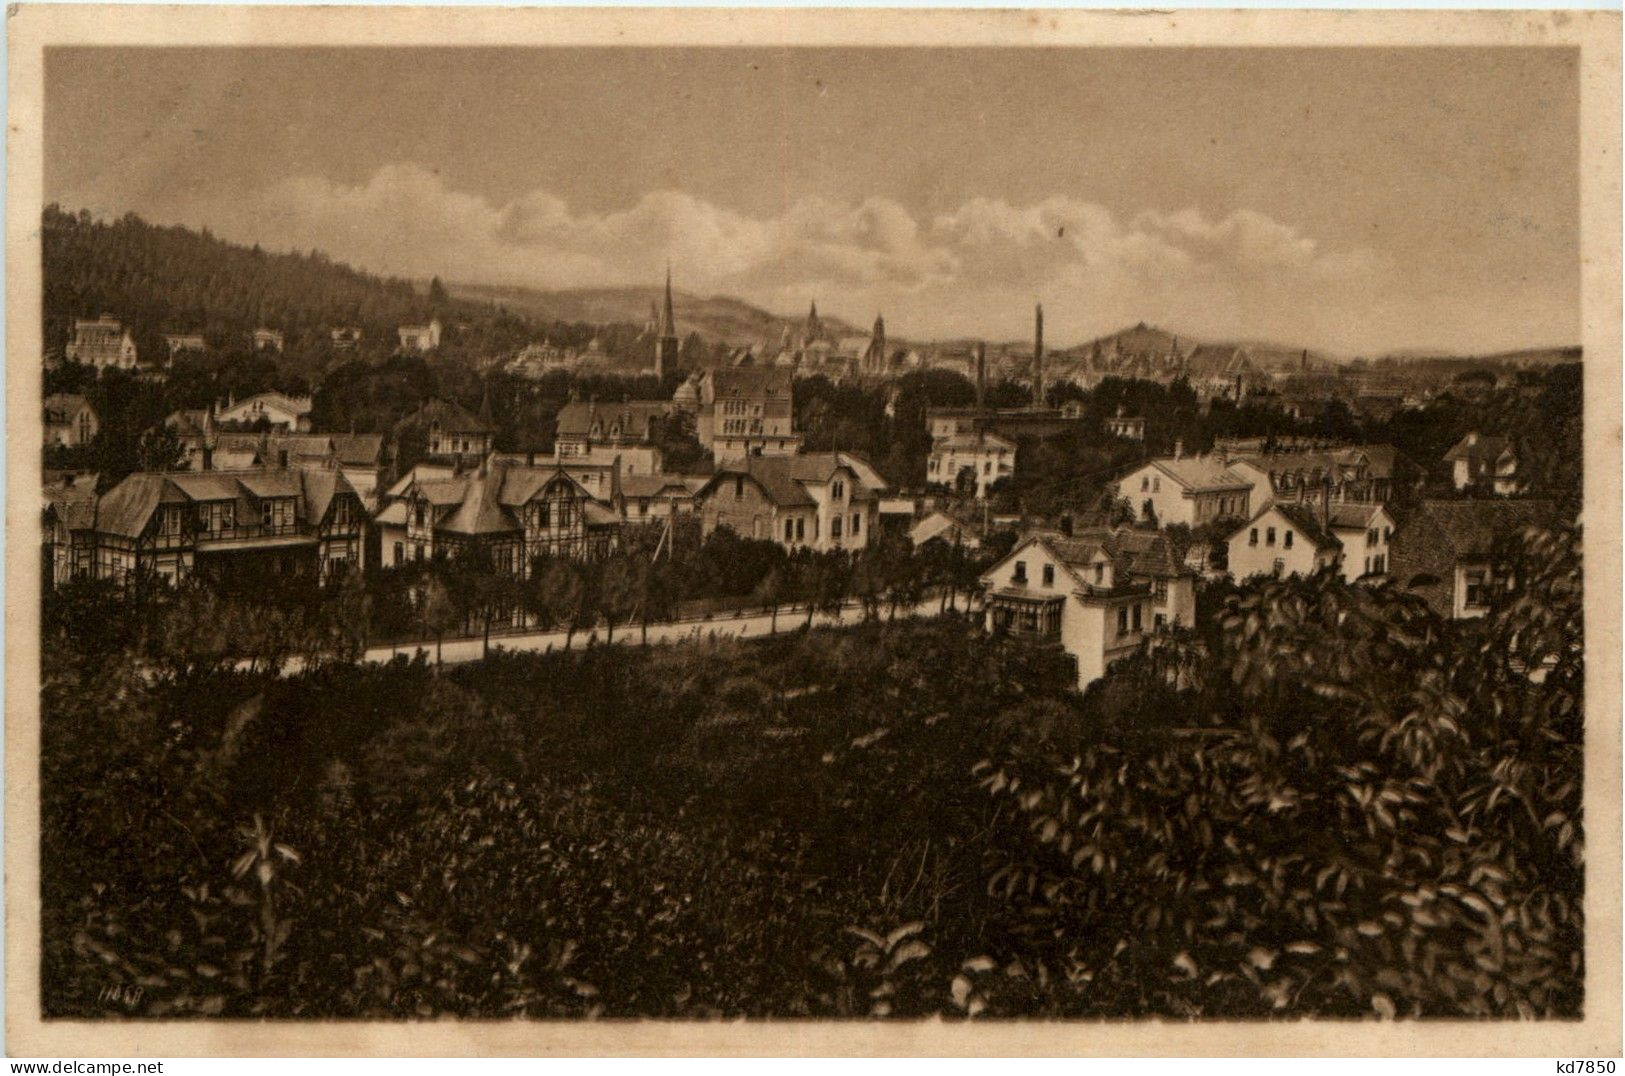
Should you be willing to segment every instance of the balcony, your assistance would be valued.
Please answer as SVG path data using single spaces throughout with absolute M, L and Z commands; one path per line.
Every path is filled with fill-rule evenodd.
M 987 595 L 986 606 L 990 631 L 1008 633 L 1013 637 L 1059 643 L 1061 615 L 1066 595 L 1054 593 L 1035 591 L 1019 586 L 1009 586 L 992 591 Z

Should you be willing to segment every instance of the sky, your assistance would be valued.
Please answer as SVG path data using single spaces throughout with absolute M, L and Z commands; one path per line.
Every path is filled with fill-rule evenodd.
M 680 291 L 731 295 L 788 315 L 818 308 L 864 326 L 882 312 L 894 337 L 1024 336 L 1036 301 L 1045 304 L 1047 341 L 1066 346 L 1145 320 L 1197 338 L 1269 341 L 1353 355 L 1423 347 L 1472 352 L 1578 343 L 1580 328 L 1578 52 L 1568 49 L 782 49 L 446 48 L 218 49 L 51 49 L 46 61 L 46 200 L 108 216 L 129 212 L 273 249 L 315 249 L 381 274 L 543 288 L 657 285 L 669 260 Z

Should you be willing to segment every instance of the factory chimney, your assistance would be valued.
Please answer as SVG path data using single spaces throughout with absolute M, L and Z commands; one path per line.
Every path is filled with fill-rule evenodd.
M 986 349 L 985 342 L 978 342 L 976 346 L 976 407 L 979 412 L 985 407 L 986 389 Z
M 1033 410 L 1042 409 L 1044 405 L 1044 355 L 1043 332 L 1043 312 L 1041 304 L 1037 304 L 1035 310 L 1035 341 L 1034 360 L 1035 364 Z

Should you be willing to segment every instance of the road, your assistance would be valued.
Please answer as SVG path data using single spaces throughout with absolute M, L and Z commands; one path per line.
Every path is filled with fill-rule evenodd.
M 774 618 L 767 612 L 754 612 L 741 615 L 718 615 L 705 619 L 649 624 L 647 639 L 651 645 L 719 638 L 757 638 L 799 630 L 807 621 L 805 609 L 784 609 L 779 612 L 774 631 Z M 531 633 L 493 635 L 490 646 L 493 653 L 499 648 L 512 652 L 544 652 L 567 649 L 567 637 L 563 630 Z M 441 661 L 447 665 L 481 660 L 485 651 L 481 637 L 445 639 L 441 645 Z M 422 650 L 430 661 L 435 661 L 435 643 L 431 641 L 371 647 L 362 654 L 363 662 L 386 663 L 401 655 L 409 657 Z M 852 601 L 835 614 L 817 613 L 813 620 L 814 626 L 855 625 L 863 620 L 863 604 Z M 898 618 L 940 616 L 941 598 L 934 595 L 910 609 L 899 609 Z M 636 623 L 617 628 L 612 642 L 616 645 L 639 645 L 644 637 Z M 608 641 L 602 628 L 591 632 L 575 632 L 568 648 L 583 649 L 591 639 L 600 646 Z M 290 662 L 285 672 L 297 672 L 297 662 Z M 887 618 L 889 610 L 883 607 L 880 615 Z

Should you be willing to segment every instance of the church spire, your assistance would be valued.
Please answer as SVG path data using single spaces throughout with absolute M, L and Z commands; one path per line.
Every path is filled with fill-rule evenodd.
M 659 312 L 659 320 L 656 333 L 654 371 L 656 378 L 663 378 L 668 361 L 675 363 L 679 347 L 676 333 L 672 289 L 671 267 L 668 260 L 664 293 L 664 303 Z

